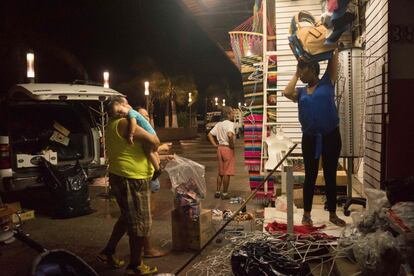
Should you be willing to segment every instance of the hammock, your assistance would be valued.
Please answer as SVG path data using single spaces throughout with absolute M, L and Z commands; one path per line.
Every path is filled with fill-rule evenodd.
M 241 68 L 241 58 L 255 55 L 262 56 L 263 48 L 263 40 L 262 7 L 257 12 L 255 8 L 254 15 L 235 28 L 234 30 L 229 32 L 231 45 L 235 58 L 238 67 Z M 274 27 L 270 24 L 268 19 L 267 28 L 267 49 L 271 51 L 275 50 L 276 42 L 276 38 L 275 31 Z

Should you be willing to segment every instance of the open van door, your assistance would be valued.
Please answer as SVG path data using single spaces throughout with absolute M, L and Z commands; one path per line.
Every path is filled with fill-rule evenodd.
M 53 84 L 29 83 L 15 85 L 9 92 L 6 105 L 5 116 L 1 120 L 7 120 L 6 131 L 2 130 L 1 141 L 7 141 L 8 145 L 2 145 L 2 149 L 7 149 L 9 153 L 3 155 L 9 157 L 9 162 L 1 163 L 9 164 L 10 168 L 1 168 L 0 173 L 0 190 L 18 190 L 34 184 L 40 175 L 39 162 L 36 161 L 41 157 L 53 164 L 58 166 L 73 165 L 78 159 L 87 172 L 89 177 L 102 176 L 106 168 L 104 142 L 103 135 L 106 122 L 105 102 L 113 96 L 125 96 L 115 90 L 98 86 L 75 84 Z M 2 171 L 7 172 L 7 176 L 1 174 Z M 13 173 L 10 178 L 10 169 Z M 5 183 L 9 187 L 4 187 Z

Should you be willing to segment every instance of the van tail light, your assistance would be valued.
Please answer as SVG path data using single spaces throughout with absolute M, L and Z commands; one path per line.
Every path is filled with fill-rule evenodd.
M 0 143 L 0 169 L 7 169 L 11 168 L 10 155 L 10 149 L 9 144 Z

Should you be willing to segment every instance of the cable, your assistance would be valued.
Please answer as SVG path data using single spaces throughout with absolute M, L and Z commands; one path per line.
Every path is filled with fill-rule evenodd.
M 236 210 L 230 218 L 230 219 L 225 222 L 220 228 L 206 243 L 201 249 L 194 253 L 192 257 L 182 266 L 177 270 L 175 274 L 177 275 L 183 271 L 204 249 L 208 246 L 213 239 L 217 237 L 224 228 L 238 215 L 241 210 L 246 207 L 247 203 L 255 196 L 258 191 L 281 165 L 282 165 L 285 160 L 293 151 L 296 148 L 297 144 L 294 144 L 274 168 L 264 179 L 261 183 L 247 198 L 237 211 Z

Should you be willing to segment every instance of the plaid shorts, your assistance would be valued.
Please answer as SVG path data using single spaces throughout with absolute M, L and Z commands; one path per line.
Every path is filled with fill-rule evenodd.
M 127 228 L 128 235 L 135 235 L 139 237 L 149 237 L 152 223 L 150 203 L 150 182 L 151 178 L 147 179 L 131 179 L 110 174 L 109 179 L 112 194 L 115 196 L 121 211 L 121 215 L 120 220 L 124 222 Z

